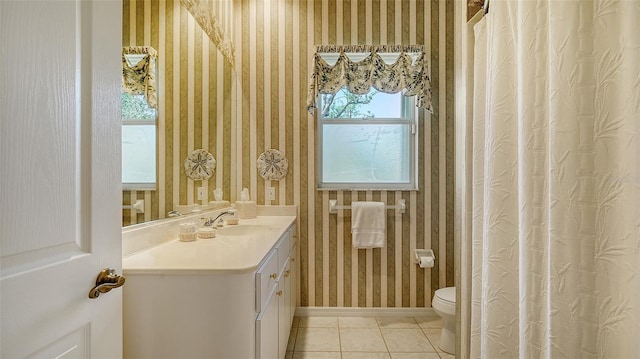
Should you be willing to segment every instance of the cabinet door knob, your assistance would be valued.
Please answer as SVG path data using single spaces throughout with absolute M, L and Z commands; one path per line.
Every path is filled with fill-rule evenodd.
M 286 270 L 284 276 L 286 278 L 288 278 L 290 274 L 290 270 Z
M 270 276 L 271 279 L 276 279 L 277 277 L 277 273 L 272 273 Z
M 276 295 L 281 296 L 282 296 L 283 292 L 284 291 L 280 290 L 276 292 Z
M 291 257 L 291 262 L 295 262 L 295 257 Z

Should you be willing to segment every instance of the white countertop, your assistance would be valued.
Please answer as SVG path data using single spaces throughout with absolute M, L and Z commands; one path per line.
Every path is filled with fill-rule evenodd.
M 260 225 L 265 227 L 254 235 L 231 235 L 217 234 L 215 238 L 207 239 L 198 239 L 192 242 L 180 242 L 178 238 L 151 248 L 125 256 L 123 260 L 123 272 L 135 274 L 186 273 L 219 271 L 224 272 L 242 272 L 255 271 L 260 263 L 291 224 L 295 222 L 296 216 L 260 216 L 255 219 L 241 219 L 239 225 L 225 225 L 225 227 L 238 227 L 250 225 Z

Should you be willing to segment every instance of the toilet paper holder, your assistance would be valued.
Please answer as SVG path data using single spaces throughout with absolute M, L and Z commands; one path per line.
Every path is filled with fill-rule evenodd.
M 429 257 L 433 258 L 434 263 L 436 259 L 436 258 L 434 253 L 432 249 L 414 249 L 414 256 L 415 262 L 417 265 L 420 261 L 420 257 Z

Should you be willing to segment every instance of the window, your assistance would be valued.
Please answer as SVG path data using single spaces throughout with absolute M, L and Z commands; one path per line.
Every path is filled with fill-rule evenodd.
M 124 189 L 155 189 L 156 181 L 156 123 L 157 111 L 149 107 L 143 95 L 132 95 L 122 92 L 122 181 Z
M 317 116 L 318 150 L 318 185 L 320 189 L 373 190 L 417 190 L 417 107 L 431 112 L 431 86 L 429 78 L 428 58 L 422 45 L 318 45 L 313 60 L 313 68 L 310 81 L 307 110 Z
M 122 176 L 123 190 L 147 190 L 156 188 L 156 128 L 157 110 L 149 106 L 147 99 L 144 94 L 133 95 L 123 90 L 122 95 Z M 126 58 L 132 66 L 136 65 L 145 55 L 127 54 Z
M 318 186 L 323 189 L 352 189 L 409 190 L 416 189 L 416 110 L 414 97 L 406 97 L 402 93 L 388 94 L 372 89 L 366 95 L 354 95 L 344 87 L 335 94 L 321 94 L 318 98 L 318 167 L 319 171 Z

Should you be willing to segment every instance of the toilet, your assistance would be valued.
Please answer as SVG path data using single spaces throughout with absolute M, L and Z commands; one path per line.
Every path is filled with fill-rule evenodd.
M 455 319 L 456 293 L 456 287 L 447 287 L 436 290 L 434 297 L 432 301 L 432 306 L 434 310 L 443 320 L 443 325 L 439 345 L 440 349 L 447 353 L 455 355 L 456 337 Z

